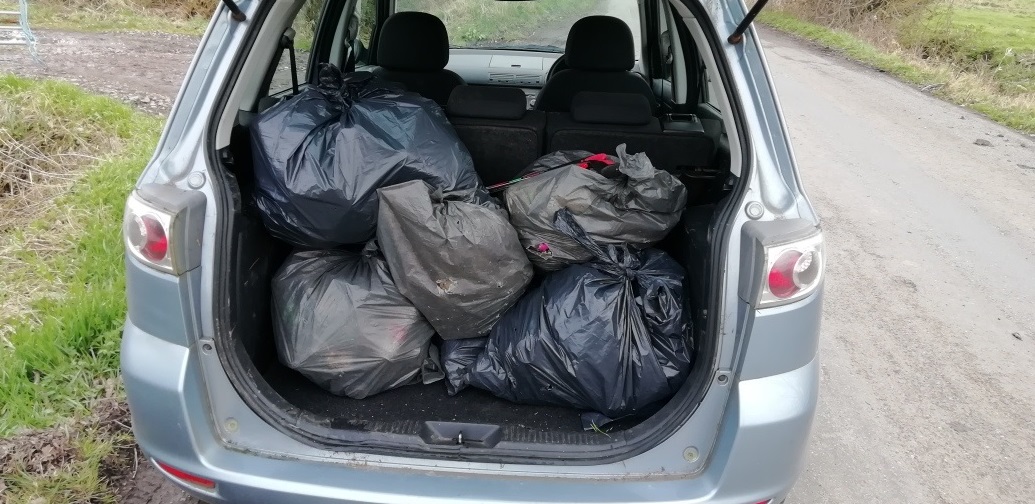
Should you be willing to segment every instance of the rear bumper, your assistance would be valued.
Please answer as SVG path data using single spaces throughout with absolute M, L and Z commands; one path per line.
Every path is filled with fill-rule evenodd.
M 691 478 L 671 475 L 623 480 L 578 477 L 579 467 L 565 467 L 563 477 L 519 476 L 521 468 L 501 467 L 499 476 L 482 468 L 478 471 L 433 471 L 423 468 L 406 470 L 404 460 L 389 467 L 346 461 L 274 458 L 229 447 L 219 438 L 207 406 L 208 396 L 194 349 L 172 344 L 127 324 L 123 339 L 122 368 L 137 441 L 149 457 L 217 483 L 211 492 L 179 482 L 188 492 L 210 503 L 405 503 L 409 504 L 482 503 L 602 503 L 635 502 L 751 504 L 771 498 L 778 503 L 788 492 L 800 473 L 817 397 L 818 369 L 817 360 L 788 373 L 736 383 L 712 458 L 704 470 Z M 638 457 L 652 457 L 651 450 Z

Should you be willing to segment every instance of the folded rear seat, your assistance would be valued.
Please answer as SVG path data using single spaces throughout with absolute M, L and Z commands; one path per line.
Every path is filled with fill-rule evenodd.
M 543 112 L 527 110 L 525 94 L 520 88 L 476 86 L 461 86 L 454 89 L 448 100 L 447 115 L 470 152 L 476 169 L 486 185 L 512 180 L 522 170 L 541 156 L 545 142 L 546 116 Z
M 650 102 L 643 95 L 627 93 L 581 92 L 574 97 L 570 113 L 549 113 L 547 121 L 547 151 L 580 149 L 595 152 L 614 153 L 617 145 L 625 143 L 629 153 L 645 152 L 655 166 L 671 171 L 711 165 L 716 151 L 716 141 L 705 132 L 700 122 L 690 116 L 678 120 L 671 118 L 660 120 L 653 116 Z

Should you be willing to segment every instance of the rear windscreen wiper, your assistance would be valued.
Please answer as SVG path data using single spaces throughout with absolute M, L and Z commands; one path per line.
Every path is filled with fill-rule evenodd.
M 231 15 L 232 19 L 238 22 L 246 21 L 247 17 L 234 0 L 222 0 L 226 7 L 231 11 Z
M 739 44 L 743 39 L 743 35 L 754 20 L 768 2 L 768 0 L 757 0 L 745 17 L 730 36 L 727 39 L 730 44 Z

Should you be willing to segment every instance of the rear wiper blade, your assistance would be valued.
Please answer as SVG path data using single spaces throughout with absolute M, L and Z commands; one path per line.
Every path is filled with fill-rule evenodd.
M 727 39 L 730 44 L 739 44 L 743 39 L 743 35 L 757 16 L 765 6 L 769 0 L 757 0 L 757 1 L 731 35 Z
M 231 18 L 238 22 L 242 22 L 246 21 L 247 17 L 234 0 L 222 0 L 225 5 L 231 12 Z

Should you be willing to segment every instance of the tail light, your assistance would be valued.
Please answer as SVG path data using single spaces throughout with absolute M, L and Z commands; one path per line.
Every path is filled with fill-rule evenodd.
M 200 263 L 200 241 L 204 212 L 205 196 L 197 191 L 185 191 L 171 186 L 157 185 L 146 185 L 133 192 L 127 201 L 123 225 L 124 242 L 128 254 L 145 264 L 159 270 L 178 275 L 197 267 Z
M 168 231 L 172 218 L 168 215 L 159 212 L 147 207 L 144 203 L 135 198 L 131 198 L 127 204 L 127 209 L 124 222 L 124 234 L 128 251 L 141 260 L 157 268 L 171 272 L 173 271 L 169 245 Z
M 821 283 L 824 268 L 823 243 L 822 234 L 818 232 L 806 238 L 789 243 L 765 246 L 765 268 L 759 307 L 773 306 L 795 301 L 804 298 L 816 290 Z
M 803 299 L 817 291 L 822 284 L 825 266 L 824 237 L 814 221 L 803 219 L 781 219 L 768 221 L 756 221 L 744 223 L 741 245 L 741 262 L 739 271 L 740 297 L 754 307 L 765 308 L 793 302 Z

